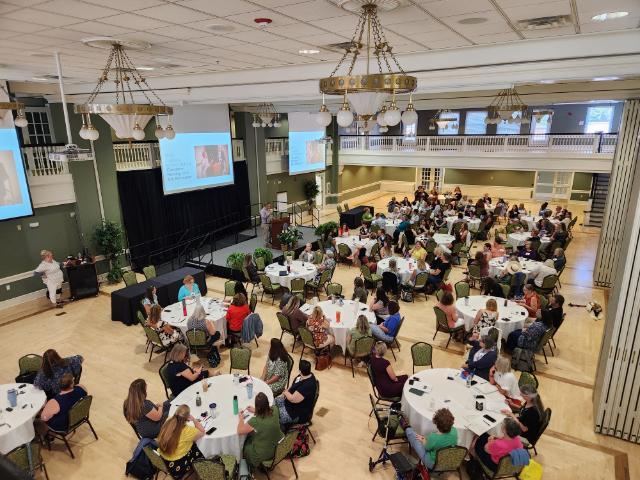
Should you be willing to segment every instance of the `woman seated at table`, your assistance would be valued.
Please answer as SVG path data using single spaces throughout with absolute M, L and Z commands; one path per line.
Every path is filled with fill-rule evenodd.
M 501 283 L 509 283 L 512 275 L 522 271 L 522 266 L 517 255 L 512 254 L 509 258 L 503 269 L 499 272 L 498 277 Z
M 474 265 L 479 267 L 480 271 L 480 277 L 485 278 L 489 276 L 489 264 L 486 259 L 484 252 L 478 250 L 475 254 L 474 259 L 469 262 L 469 265 Z
M 399 206 L 395 206 L 392 211 L 389 212 L 388 220 L 389 219 L 393 221 L 398 220 L 400 219 L 402 215 L 400 211 L 400 207 Z
M 500 356 L 493 367 L 489 370 L 489 382 L 496 387 L 499 392 L 503 395 L 510 406 L 519 406 L 522 400 L 520 394 L 520 390 L 518 384 L 518 380 L 512 371 L 509 358 L 504 356 Z
M 565 223 L 557 223 L 553 232 L 551 236 L 551 242 L 559 242 L 563 247 L 567 239 L 567 231 Z
M 542 217 L 548 216 L 547 215 L 547 211 L 551 212 L 550 211 L 548 208 L 548 202 L 543 202 L 540 207 L 540 209 L 538 215 Z
M 383 287 L 379 286 L 376 290 L 374 295 L 369 303 L 369 310 L 375 313 L 376 319 L 380 322 L 384 320 L 389 316 L 389 312 L 388 308 L 389 300 Z
M 497 359 L 497 354 L 494 340 L 490 337 L 486 335 L 485 336 L 481 336 L 479 340 L 471 340 L 469 343 L 472 347 L 469 353 L 467 360 L 463 365 L 462 368 L 486 380 L 489 380 L 489 373 Z
M 486 295 L 501 298 L 505 298 L 504 293 L 500 285 L 496 280 L 491 277 L 487 277 L 484 282 L 484 286 L 482 292 L 483 295 Z
M 443 281 L 446 272 L 451 266 L 449 260 L 448 254 L 446 254 L 441 246 L 437 246 L 434 251 L 434 261 L 430 264 L 429 277 L 427 283 L 431 292 L 437 289 Z
M 200 290 L 198 286 L 195 282 L 194 277 L 190 275 L 186 275 L 183 280 L 183 284 L 180 288 L 178 294 L 178 300 L 179 302 L 186 298 L 186 297 L 193 296 L 201 295 Z
M 386 397 L 401 397 L 404 385 L 408 378 L 408 375 L 396 375 L 389 361 L 384 358 L 388 346 L 382 341 L 378 341 L 373 348 L 370 364 L 373 374 L 375 386 L 381 396 Z
M 300 254 L 298 259 L 303 262 L 313 263 L 315 259 L 315 253 L 313 250 L 312 244 L 311 243 L 307 243 L 304 249 Z
M 495 437 L 485 433 L 478 437 L 474 445 L 470 450 L 470 454 L 482 462 L 482 464 L 493 472 L 496 472 L 501 458 L 510 454 L 510 452 L 516 449 L 522 449 L 523 445 L 519 437 L 521 431 L 517 422 L 512 417 L 506 417 L 503 421 L 501 427 L 502 437 Z
M 300 308 L 300 300 L 297 295 L 291 296 L 286 304 L 282 310 L 282 314 L 289 320 L 291 327 L 294 332 L 297 332 L 300 326 L 305 326 L 307 322 L 308 315 L 303 312 Z
M 423 273 L 428 273 L 429 268 L 425 261 L 425 259 L 421 259 L 416 262 L 416 267 L 411 273 L 411 275 L 408 281 L 409 284 L 414 285 L 415 285 L 416 279 L 418 274 Z
M 410 257 L 417 261 L 420 260 L 425 260 L 427 255 L 427 252 L 425 248 L 423 243 L 420 241 L 416 241 L 415 245 L 414 246 L 410 251 Z
M 381 259 L 393 257 L 394 256 L 392 248 L 391 243 L 390 241 L 385 241 L 382 245 L 379 251 L 379 254 Z
M 539 436 L 545 413 L 544 407 L 535 386 L 530 384 L 524 384 L 519 390 L 520 395 L 525 403 L 516 415 L 509 410 L 506 409 L 501 412 L 510 417 L 517 422 L 522 433 L 520 435 L 526 439 L 530 443 L 536 442 Z
M 155 404 L 147 398 L 147 385 L 144 379 L 136 379 L 130 385 L 128 395 L 123 404 L 123 413 L 126 419 L 135 429 L 138 434 L 143 438 L 156 438 L 169 413 L 170 403 L 168 400 L 163 403 L 159 403 Z
M 272 337 L 266 363 L 262 373 L 262 378 L 270 387 L 274 395 L 279 395 L 283 391 L 287 384 L 288 380 L 288 355 L 281 341 Z
M 556 271 L 561 271 L 564 267 L 566 264 L 566 259 L 563 248 L 558 247 L 554 250 L 552 259 L 554 263 L 554 267 Z
M 182 333 L 179 329 L 173 327 L 161 319 L 162 308 L 158 305 L 155 305 L 151 307 L 149 315 L 147 319 L 147 325 L 157 332 L 160 339 L 164 347 L 168 349 L 172 346 L 181 342 L 184 342 L 184 337 Z
M 329 333 L 330 331 L 330 323 L 326 318 L 322 310 L 319 306 L 315 306 L 308 318 L 307 323 L 307 327 L 313 335 L 314 343 L 317 349 L 328 347 L 335 343 L 335 337 Z
M 506 255 L 506 250 L 503 245 L 502 245 L 496 241 L 492 244 L 488 242 L 484 243 L 483 252 L 488 263 L 492 259 L 498 257 L 502 257 Z
M 538 254 L 533 248 L 532 242 L 528 241 L 526 241 L 523 249 L 519 251 L 518 256 L 529 260 L 538 260 L 539 258 Z
M 347 336 L 347 349 L 352 356 L 355 353 L 356 341 L 361 338 L 369 336 L 372 336 L 371 329 L 366 316 L 361 314 L 357 318 L 355 327 L 351 328 Z
M 305 423 L 309 420 L 313 413 L 313 408 L 318 385 L 316 378 L 311 371 L 311 364 L 308 360 L 301 359 L 299 362 L 299 369 L 300 373 L 293 381 L 290 387 L 284 390 L 283 394 L 275 398 L 274 403 L 278 408 L 281 425 L 288 425 L 296 423 Z
M 449 328 L 456 328 L 464 324 L 464 318 L 459 317 L 457 310 L 454 304 L 454 298 L 452 292 L 445 291 L 440 300 L 436 305 L 436 307 L 440 308 L 444 313 L 446 317 Z
M 457 210 L 456 207 L 456 203 L 457 202 L 453 201 L 449 203 L 444 211 L 444 215 L 447 216 L 452 216 L 456 215 Z
M 272 459 L 277 445 L 284 435 L 281 430 L 279 412 L 277 404 L 271 407 L 267 396 L 260 391 L 255 397 L 254 402 L 255 406 L 249 406 L 245 409 L 239 412 L 237 430 L 237 435 L 247 435 L 243 449 L 243 456 L 251 470 L 258 468 L 262 462 Z M 245 423 L 244 416 L 247 411 L 255 415 Z
M 317 273 L 315 278 L 317 282 L 320 277 L 323 271 L 328 270 L 332 270 L 335 268 L 336 264 L 333 251 L 326 249 L 323 261 L 320 265 L 317 266 Z
M 368 297 L 368 293 L 365 287 L 363 279 L 360 277 L 354 277 L 354 291 L 352 296 L 352 300 L 358 301 L 365 304 Z
M 437 213 L 434 216 L 432 212 L 434 230 L 438 231 L 443 228 L 446 227 L 446 221 L 443 216 L 441 212 Z
M 369 207 L 365 207 L 363 213 L 362 218 L 362 222 L 368 224 L 370 224 L 373 219 L 373 215 L 372 215 Z
M 515 223 L 519 222 L 520 217 L 520 213 L 517 205 L 514 203 L 511 208 L 508 212 L 508 218 L 511 223 Z
M 467 239 L 469 235 L 469 231 L 467 222 L 460 222 L 460 226 L 458 230 L 454 232 L 454 240 L 452 243 L 452 245 L 460 244 L 465 245 L 467 244 Z
M 392 196 L 391 200 L 388 202 L 387 207 L 387 213 L 392 213 L 395 209 L 397 207 L 400 205 L 395 196 Z
M 498 317 L 498 311 L 496 299 L 490 298 L 486 302 L 485 307 L 478 310 L 474 319 L 474 323 L 473 330 L 474 333 L 479 333 L 485 328 L 489 328 L 494 326 Z
M 455 419 L 452 413 L 447 408 L 441 408 L 436 411 L 432 417 L 432 421 L 438 431 L 429 433 L 427 437 L 415 433 L 415 432 L 403 415 L 400 419 L 400 425 L 404 430 L 409 443 L 425 467 L 430 470 L 433 469 L 436 460 L 437 450 L 457 445 L 458 441 L 458 432 L 454 425 Z
M 67 372 L 62 375 L 59 384 L 59 392 L 46 403 L 40 414 L 40 418 L 46 425 L 49 429 L 59 432 L 66 432 L 69 427 L 69 412 L 74 405 L 81 399 L 87 396 L 87 390 L 84 386 L 75 384 L 74 377 L 71 373 Z M 39 430 L 42 435 L 46 430 L 40 425 Z
M 204 457 L 195 443 L 205 435 L 205 430 L 199 419 L 192 416 L 189 407 L 183 404 L 178 407 L 173 416 L 166 421 L 163 426 L 158 437 L 159 454 L 164 459 L 168 470 L 172 477 L 177 479 L 184 478 L 192 471 L 192 464 L 196 459 Z M 190 420 L 194 426 L 187 424 Z
M 506 346 L 509 351 L 513 351 L 516 348 L 521 348 L 527 350 L 534 351 L 536 348 L 540 339 L 548 329 L 552 327 L 552 322 L 551 317 L 547 315 L 538 320 L 535 321 L 528 325 L 525 325 L 522 329 L 518 329 L 510 333 L 507 339 Z
M 247 274 L 252 282 L 259 283 L 260 279 L 257 267 L 253 259 L 253 257 L 250 253 L 246 253 L 244 257 L 243 266 L 247 273 Z
M 249 306 L 247 304 L 246 296 L 240 293 L 234 295 L 232 302 L 229 306 L 226 314 L 227 326 L 228 331 L 235 333 L 241 333 L 244 319 L 251 313 Z
M 142 304 L 145 311 L 146 316 L 148 317 L 152 306 L 155 305 L 159 305 L 156 292 L 157 292 L 156 286 L 151 286 L 146 288 L 144 297 L 142 301 Z
M 187 330 L 197 330 L 204 331 L 207 338 L 207 345 L 210 349 L 214 344 L 214 343 L 220 339 L 220 334 L 217 330 L 214 322 L 207 319 L 207 313 L 202 305 L 196 305 L 196 306 L 192 314 L 187 321 Z
M 525 284 L 523 289 L 524 293 L 524 297 L 520 300 L 515 300 L 516 303 L 526 309 L 528 313 L 528 318 L 535 320 L 537 317 L 537 313 L 540 309 L 540 298 L 534 288 L 532 284 Z
M 372 324 L 370 327 L 373 335 L 375 338 L 384 342 L 392 342 L 396 336 L 400 325 L 401 317 L 399 311 L 399 304 L 395 301 L 391 300 L 388 303 L 389 316 L 379 325 Z
M 363 219 L 363 222 L 360 227 L 358 232 L 359 236 L 364 237 L 368 236 L 370 232 L 369 226 L 366 222 L 365 224 Z
M 201 365 L 194 365 L 194 368 L 189 366 L 190 360 L 190 354 L 188 348 L 183 344 L 176 344 L 172 349 L 168 355 L 167 374 L 169 385 L 171 392 L 174 396 L 178 396 L 182 391 L 194 384 L 210 376 L 209 370 L 203 369 Z
M 35 387 L 45 392 L 48 398 L 52 398 L 60 392 L 60 382 L 64 373 L 71 373 L 74 377 L 78 377 L 82 370 L 83 357 L 79 355 L 65 358 L 61 358 L 55 349 L 49 349 L 44 352 L 43 356 L 42 367 L 37 373 L 33 383 Z

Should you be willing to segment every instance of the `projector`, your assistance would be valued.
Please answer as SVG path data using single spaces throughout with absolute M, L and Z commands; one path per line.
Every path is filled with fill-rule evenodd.
M 82 161 L 92 161 L 94 158 L 92 151 L 88 149 L 83 149 L 74 144 L 67 144 L 63 150 L 59 152 L 53 152 L 49 154 L 49 160 L 55 162 Z

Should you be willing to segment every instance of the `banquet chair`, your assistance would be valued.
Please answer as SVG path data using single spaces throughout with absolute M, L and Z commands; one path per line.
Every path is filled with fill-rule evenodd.
M 255 261 L 257 270 L 259 274 L 263 274 L 266 267 L 266 262 L 265 257 L 261 256 L 257 257 L 255 257 Z
M 468 449 L 458 445 L 437 449 L 436 452 L 435 464 L 431 471 L 435 474 L 439 474 L 447 472 L 457 472 L 460 480 L 462 479 L 461 467 L 468 453 Z
M 351 360 L 350 361 L 352 373 L 352 378 L 355 378 L 354 359 L 362 358 L 370 355 L 373 347 L 375 343 L 375 339 L 371 336 L 365 336 L 360 338 L 355 341 L 355 349 L 353 353 L 347 348 L 344 354 L 344 363 L 346 367 L 347 359 Z
M 537 293 L 546 295 L 552 293 L 557 287 L 558 275 L 549 275 L 544 278 L 542 282 L 541 288 L 534 284 L 534 288 Z
M 431 345 L 425 342 L 416 342 L 411 347 L 411 353 L 413 365 L 413 373 L 415 373 L 415 367 L 429 366 L 433 369 L 432 358 L 433 349 Z
M 436 299 L 439 301 L 437 302 L 441 301 L 442 298 L 445 292 L 443 288 L 438 288 L 435 292 Z
M 159 336 L 158 332 L 149 326 L 143 326 L 148 342 L 151 347 L 151 349 L 148 361 L 150 361 L 154 352 L 156 353 L 160 353 L 165 352 L 164 361 L 166 361 L 166 358 L 170 349 L 164 346 Z
M 377 261 L 380 260 L 379 253 L 380 249 L 380 245 L 376 240 L 376 242 L 371 248 L 370 252 L 369 257 Z M 373 232 L 373 228 L 376 226 L 372 226 L 371 231 Z M 376 232 L 373 233 L 378 233 L 377 232 L 377 228 L 376 227 Z
M 124 272 L 122 277 L 127 287 L 137 284 L 138 282 L 136 275 L 134 271 L 126 271 L 128 272 Z
M 159 454 L 159 453 L 150 446 L 147 446 L 142 449 L 151 463 L 156 470 L 155 479 L 157 480 L 159 472 L 165 473 L 165 478 L 172 478 L 166 465 L 165 461 Z
M 532 358 L 533 362 L 534 372 L 536 369 L 535 354 L 541 352 L 543 355 L 545 360 L 545 364 L 548 364 L 548 359 L 546 354 L 545 347 L 549 342 L 550 339 L 553 334 L 553 328 L 548 328 L 541 337 L 533 351 L 534 354 Z
M 230 352 L 230 373 L 234 370 L 246 370 L 250 376 L 250 363 L 252 352 L 249 348 L 232 348 Z
M 48 435 L 58 439 L 63 440 L 73 460 L 75 457 L 71 448 L 66 438 L 74 433 L 81 425 L 87 423 L 96 440 L 98 440 L 98 437 L 89 419 L 90 410 L 93 396 L 87 395 L 76 402 L 69 411 L 69 427 L 64 431 L 48 430 Z M 50 441 L 45 437 L 49 450 L 51 449 Z
M 421 272 L 416 275 L 415 282 L 413 286 L 413 293 L 423 292 L 425 296 L 425 300 L 429 299 L 428 298 L 427 293 L 427 283 L 429 276 L 428 272 Z M 412 302 L 416 301 L 415 300 L 415 295 L 412 295 Z
M 469 283 L 462 281 L 458 281 L 454 286 L 455 291 L 456 295 L 456 299 L 467 297 L 470 295 L 470 287 Z
M 316 441 L 310 428 L 313 424 L 312 421 L 316 406 L 319 397 L 320 391 L 320 382 L 316 379 L 316 390 L 314 399 L 310 415 L 308 421 L 304 423 L 292 424 L 287 430 L 295 430 L 300 431 L 301 429 L 305 432 L 309 434 L 309 435 L 315 445 Z
M 31 471 L 29 460 L 29 455 L 26 444 L 20 446 L 9 452 L 6 456 L 7 459 L 14 464 L 21 470 L 27 473 Z M 33 441 L 35 442 L 31 442 L 31 459 L 33 470 L 41 469 L 47 480 L 49 479 L 45 464 L 42 458 L 41 451 L 41 447 L 40 443 Z
M 342 243 L 337 244 L 338 255 L 337 259 L 339 263 L 343 263 L 349 266 L 353 264 L 353 260 L 349 258 L 352 254 L 350 248 L 346 244 Z
M 186 335 L 189 347 L 189 352 L 192 353 L 195 351 L 196 355 L 198 350 L 207 347 L 207 341 L 206 334 L 203 330 L 199 330 L 194 328 L 194 329 L 187 330 Z
M 480 289 L 482 285 L 483 276 L 482 278 L 481 273 L 481 269 L 480 265 L 472 264 L 467 266 L 468 272 L 469 284 L 471 288 L 476 288 L 476 280 L 480 285 Z
M 305 348 L 309 348 L 314 352 L 315 360 L 315 365 L 317 365 L 317 359 L 318 355 L 327 350 L 329 347 L 319 348 L 315 345 L 312 333 L 308 328 L 302 326 L 298 329 L 298 333 L 302 342 L 303 346 L 301 353 L 300 359 L 302 359 L 304 354 Z
M 287 369 L 288 373 L 287 382 L 287 387 L 285 388 L 288 388 L 291 381 L 291 375 L 294 365 L 294 360 L 292 356 L 287 353 Z
M 171 391 L 167 368 L 169 363 L 170 362 L 165 362 L 159 369 L 159 375 L 163 384 L 166 396 L 168 400 L 172 400 L 176 397 Z
M 376 386 L 374 374 L 372 368 L 369 363 L 367 366 L 367 372 L 368 376 L 373 392 L 373 394 L 376 400 L 373 406 L 377 406 L 379 403 L 389 404 L 401 401 L 401 396 L 393 397 L 386 397 L 380 394 Z M 376 408 L 373 408 L 369 415 L 370 416 Z
M 549 303 L 549 300 L 546 294 L 541 294 L 539 295 L 540 305 L 540 309 L 546 309 Z
M 305 279 L 301 277 L 299 277 L 291 279 L 290 289 L 290 293 L 294 295 L 301 294 L 304 299 L 305 291 L 305 287 L 306 283 Z
M 448 234 L 448 227 L 445 225 L 440 228 L 437 233 L 444 234 Z
M 447 282 L 452 271 L 452 267 L 451 267 L 446 270 L 445 271 L 444 273 L 442 282 L 445 283 Z
M 518 380 L 518 386 L 521 387 L 524 385 L 531 385 L 535 387 L 537 389 L 539 385 L 539 383 L 536 377 L 533 373 L 522 371 Z
M 396 296 L 399 294 L 399 285 L 398 276 L 394 273 L 390 271 L 385 271 L 382 275 L 382 286 L 387 294 L 389 292 Z
M 511 275 L 509 284 L 511 288 L 511 292 L 513 292 L 515 296 L 523 296 L 523 288 L 525 284 L 526 279 L 526 275 L 522 272 L 517 272 Z
M 235 287 L 236 281 L 234 280 L 226 280 L 224 284 L 224 294 L 223 301 L 225 301 L 227 297 L 229 295 L 232 299 L 235 294 Z
M 298 434 L 298 430 L 293 430 L 286 433 L 284 437 L 277 443 L 274 449 L 274 454 L 272 459 L 262 462 L 261 467 L 265 473 L 268 479 L 270 479 L 269 472 L 272 472 L 280 462 L 287 458 L 290 460 L 296 478 L 298 478 L 298 474 L 294 462 L 292 454 L 293 446 Z
M 245 283 L 247 286 L 250 285 L 252 286 L 251 292 L 253 293 L 254 290 L 257 285 L 259 285 L 259 281 L 256 281 L 252 280 L 248 273 L 247 269 L 243 266 L 242 270 L 244 278 L 245 278 Z
M 328 297 L 330 297 L 333 295 L 341 296 L 342 294 L 343 288 L 341 284 L 337 283 L 328 283 L 325 288 Z
M 336 207 L 338 214 L 342 214 L 343 213 L 343 209 L 341 205 L 338 204 Z
M 311 290 L 315 295 L 315 296 L 319 296 L 319 291 L 330 281 L 332 274 L 333 270 L 323 270 L 318 280 L 311 280 L 306 282 L 305 287 L 307 290 Z
M 394 345 L 396 346 L 399 351 L 401 350 L 400 345 L 397 339 L 399 335 L 405 319 L 404 315 L 400 320 L 398 326 L 398 328 L 396 334 L 391 341 L 385 343 L 392 354 L 394 358 L 394 360 L 397 360 L 393 349 Z
M 292 352 L 294 351 L 296 342 L 298 340 L 299 336 L 297 332 L 293 330 L 289 318 L 285 316 L 282 312 L 277 312 L 276 315 L 280 325 L 282 332 L 281 331 L 280 342 L 285 332 L 292 335 L 293 339 Z
M 544 412 L 543 418 L 541 420 L 541 424 L 539 429 L 535 438 L 533 438 L 531 442 L 523 437 L 520 437 L 521 440 L 525 449 L 529 450 L 533 450 L 535 455 L 537 455 L 536 445 L 538 441 L 548 426 L 550 422 L 552 411 L 549 407 Z
M 375 441 L 376 437 L 379 436 L 386 440 L 386 445 L 393 445 L 397 444 L 408 443 L 405 431 L 400 425 L 399 416 L 394 413 L 390 413 L 383 414 L 377 406 L 377 403 L 370 393 L 369 397 L 376 420 L 376 429 L 371 441 Z
M 372 290 L 376 289 L 378 285 L 382 280 L 382 276 L 375 273 L 371 273 L 371 272 L 367 265 L 361 265 L 360 268 L 361 273 L 364 279 L 365 287 Z
M 549 340 L 549 346 L 551 350 L 552 355 L 554 355 L 553 348 L 556 348 L 557 348 L 557 346 L 554 339 L 557 332 L 563 323 L 566 317 L 566 313 L 563 313 L 559 324 L 557 327 L 551 327 L 553 328 L 553 332 Z M 553 344 L 553 347 L 552 346 L 551 344 Z
M 138 321 L 143 328 L 143 331 L 146 324 L 146 320 L 143 315 L 142 311 L 138 310 L 136 313 L 136 316 Z M 146 344 L 145 353 L 147 352 L 150 345 L 151 345 L 151 341 L 147 335 L 147 340 Z M 145 334 L 146 336 L 146 332 L 145 330 Z
M 510 455 L 506 455 L 501 458 L 495 472 L 485 466 L 479 459 L 478 462 L 486 478 L 490 480 L 510 478 L 517 478 L 525 466 L 515 466 L 512 464 Z
M 16 383 L 33 383 L 38 372 L 42 366 L 43 358 L 37 354 L 28 354 L 18 358 L 19 374 L 15 379 Z
M 320 250 L 319 250 L 315 252 L 314 261 L 314 265 L 318 265 L 322 263 L 323 257 L 324 255 L 322 251 Z
M 508 284 L 501 283 L 499 284 L 502 290 L 504 299 L 508 299 L 511 292 L 511 286 Z
M 460 332 L 464 332 L 465 326 L 463 325 L 454 328 L 450 328 L 447 321 L 446 314 L 439 307 L 435 306 L 433 308 L 435 313 L 436 321 L 436 330 L 434 334 L 433 339 L 434 341 L 438 332 L 448 333 L 449 335 L 445 348 L 447 348 L 451 340 L 454 336 Z
M 234 455 L 222 454 L 207 459 L 203 458 L 196 459 L 192 464 L 192 468 L 196 473 L 199 480 L 224 480 L 236 478 L 237 474 L 238 465 L 236 457 Z
M 344 205 L 344 210 L 346 211 L 350 210 L 349 206 L 347 202 L 345 202 Z
M 263 289 L 262 287 L 263 293 L 262 291 L 261 302 L 265 292 L 272 295 L 272 305 L 275 301 L 275 297 L 277 293 L 282 291 L 282 286 L 278 283 L 272 283 L 270 278 L 264 273 L 260 275 L 260 279 Z
M 250 296 L 250 304 L 249 302 L 250 311 L 253 313 L 255 313 L 256 308 L 257 304 L 258 301 L 257 296 L 255 293 L 251 293 Z
M 157 275 L 155 267 L 156 266 L 150 265 L 143 268 L 143 273 L 145 277 L 146 280 L 148 280 L 156 277 Z

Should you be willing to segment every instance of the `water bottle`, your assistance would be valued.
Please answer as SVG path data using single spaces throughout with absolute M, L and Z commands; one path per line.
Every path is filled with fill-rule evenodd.
M 211 418 L 215 418 L 217 415 L 216 409 L 217 405 L 216 403 L 212 403 L 210 404 L 209 405 L 209 411 Z
M 197 392 L 195 402 L 196 402 L 196 406 L 199 407 L 202 405 L 202 400 L 200 396 L 199 392 Z
M 17 390 L 15 389 L 11 389 L 7 391 L 7 397 L 10 407 L 15 408 L 17 405 Z
M 507 307 L 508 301 L 505 297 L 504 302 L 504 307 Z
M 239 411 L 238 403 L 238 399 L 237 395 L 234 395 L 233 398 L 233 413 L 234 415 L 238 415 Z
M 186 300 L 183 298 L 181 302 L 182 304 L 183 316 L 187 317 L 187 313 Z
M 473 375 L 470 371 L 466 379 L 466 387 L 469 388 L 471 387 L 472 377 L 473 379 Z
M 247 398 L 249 399 L 253 398 L 253 384 L 252 382 L 248 382 L 246 386 L 247 394 Z
M 469 298 L 470 297 L 466 296 L 464 302 L 465 306 L 469 306 Z

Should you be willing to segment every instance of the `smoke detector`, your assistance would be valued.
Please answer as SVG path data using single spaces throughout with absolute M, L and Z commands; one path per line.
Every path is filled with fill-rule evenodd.
M 254 20 L 254 24 L 255 22 L 259 28 L 264 28 L 268 26 L 272 23 L 272 19 L 268 18 L 255 18 Z
M 567 26 L 572 24 L 572 19 L 571 15 L 558 15 L 554 16 L 539 17 L 530 19 L 519 20 L 516 24 L 519 30 L 536 30 L 556 28 Z
M 339 7 L 350 12 L 360 12 L 363 6 L 369 4 L 375 4 L 379 12 L 386 12 L 394 10 L 398 8 L 407 6 L 410 4 L 409 0 L 329 0 Z

